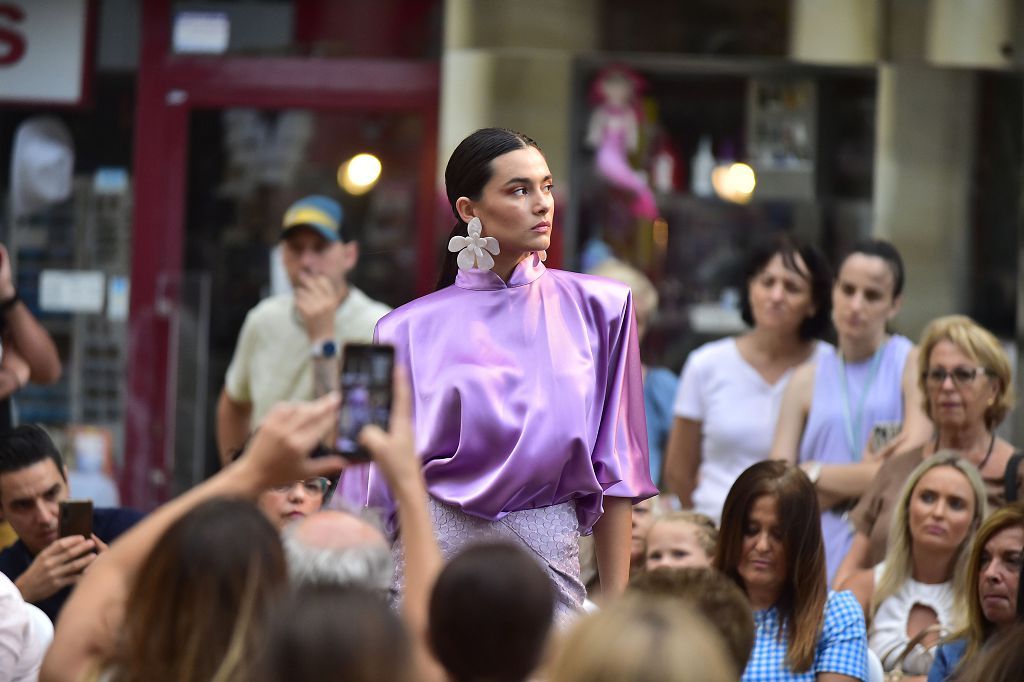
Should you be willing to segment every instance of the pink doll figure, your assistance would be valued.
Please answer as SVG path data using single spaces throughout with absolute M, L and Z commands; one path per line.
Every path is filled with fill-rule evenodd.
M 609 66 L 602 70 L 595 79 L 591 91 L 591 100 L 595 105 L 590 121 L 587 139 L 588 145 L 596 150 L 596 166 L 600 174 L 611 184 L 632 194 L 634 198 L 631 209 L 639 218 L 654 219 L 659 215 L 652 191 L 645 176 L 631 167 L 627 155 L 637 147 L 640 116 L 637 97 L 644 84 L 639 75 L 624 66 Z

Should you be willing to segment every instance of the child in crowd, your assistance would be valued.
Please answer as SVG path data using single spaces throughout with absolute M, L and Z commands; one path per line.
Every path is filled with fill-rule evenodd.
M 660 568 L 710 567 L 716 549 L 718 531 L 713 521 L 704 514 L 688 511 L 680 511 L 667 514 L 655 519 L 651 525 L 647 535 L 644 554 L 644 569 L 650 571 Z

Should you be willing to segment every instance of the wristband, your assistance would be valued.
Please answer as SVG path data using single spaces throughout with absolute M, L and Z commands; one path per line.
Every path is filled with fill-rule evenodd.
M 16 289 L 13 296 L 3 301 L 0 301 L 0 314 L 4 314 L 10 309 L 16 305 L 21 299 L 19 294 Z

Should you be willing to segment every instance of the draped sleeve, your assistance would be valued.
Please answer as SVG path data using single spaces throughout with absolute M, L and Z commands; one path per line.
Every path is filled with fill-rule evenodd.
M 650 478 L 641 370 L 632 301 L 628 287 L 612 280 L 545 268 L 535 257 L 519 266 L 507 283 L 492 272 L 460 272 L 455 284 L 394 310 L 377 324 L 377 340 L 395 346 L 397 361 L 407 367 L 413 394 L 417 450 L 430 495 L 471 515 L 494 521 L 514 511 L 574 502 L 581 532 L 587 533 L 601 514 L 603 495 L 642 499 L 658 493 Z M 380 508 L 389 521 L 395 508 L 380 473 L 369 467 L 367 505 Z

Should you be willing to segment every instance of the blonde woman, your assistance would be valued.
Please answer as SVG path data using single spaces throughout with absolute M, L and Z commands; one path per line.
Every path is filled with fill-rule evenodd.
M 942 451 L 919 465 L 911 474 L 903 488 L 893 516 L 889 549 L 885 562 L 853 575 L 842 588 L 853 590 L 870 620 L 869 646 L 879 658 L 886 673 L 898 668 L 906 674 L 924 676 L 931 666 L 933 657 L 931 647 L 940 637 L 940 630 L 948 632 L 963 626 L 961 619 L 966 607 L 966 567 L 970 542 L 987 511 L 983 482 L 975 467 L 953 451 Z M 905 649 L 921 632 L 936 626 L 935 632 L 928 634 L 900 660 Z
M 1015 447 L 996 434 L 996 429 L 1013 407 L 1014 396 L 1010 362 L 995 336 L 966 316 L 952 315 L 934 319 L 924 331 L 920 340 L 916 375 L 925 413 L 934 424 L 934 436 L 920 447 L 891 456 L 881 467 L 864 496 L 850 514 L 850 520 L 856 530 L 849 552 L 837 572 L 835 584 L 841 584 L 854 572 L 874 566 L 884 559 L 893 508 L 907 477 L 921 462 L 941 450 L 953 450 L 975 465 L 982 475 L 990 509 L 1005 504 L 1004 474 Z

